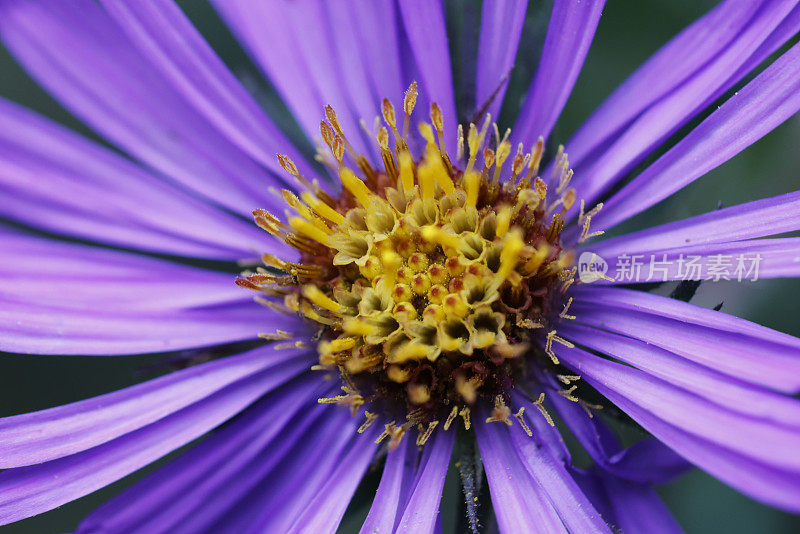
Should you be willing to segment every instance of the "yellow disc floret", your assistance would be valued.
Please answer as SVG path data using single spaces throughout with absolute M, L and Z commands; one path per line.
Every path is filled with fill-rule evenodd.
M 335 402 L 364 405 L 400 422 L 391 428 L 400 435 L 413 425 L 429 425 L 430 431 L 447 416 L 447 427 L 458 412 L 468 425 L 469 406 L 483 398 L 492 406 L 513 384 L 515 373 L 524 367 L 524 354 L 538 327 L 548 330 L 551 317 L 560 313 L 561 293 L 573 280 L 571 252 L 561 250 L 560 237 L 565 212 L 574 202 L 575 192 L 567 187 L 571 173 L 567 166 L 560 175 L 554 201 L 548 202 L 546 185 L 537 175 L 542 149 L 541 139 L 527 155 L 520 146 L 512 162 L 511 179 L 500 180 L 503 165 L 511 153 L 507 134 L 501 139 L 496 133 L 494 150 L 486 147 L 489 118 L 481 128 L 471 125 L 466 141 L 469 151 L 463 172 L 454 167 L 442 144 L 441 111 L 434 103 L 431 116 L 434 127 L 424 122 L 419 129 L 425 144 L 415 159 L 408 138 L 408 121 L 417 98 L 414 84 L 404 102 L 405 117 L 402 134 L 397 127 L 394 109 L 385 99 L 382 112 L 388 128 L 380 127 L 376 136 L 384 167 L 374 170 L 365 157 L 355 153 L 340 128 L 334 110 L 328 106 L 321 133 L 333 157 L 319 157 L 330 164 L 343 185 L 340 198 L 332 198 L 315 183 L 303 178 L 289 159 L 281 155 L 281 163 L 306 190 L 298 197 L 286 190 L 283 195 L 292 210 L 285 222 L 263 210 L 255 211 L 258 224 L 300 251 L 300 261 L 291 264 L 270 256 L 265 269 L 242 275 L 239 284 L 263 292 L 272 303 L 302 315 L 319 327 L 319 367 L 341 373 L 346 393 Z M 390 148 L 390 131 L 394 138 L 394 149 Z M 465 143 L 459 138 L 459 153 Z

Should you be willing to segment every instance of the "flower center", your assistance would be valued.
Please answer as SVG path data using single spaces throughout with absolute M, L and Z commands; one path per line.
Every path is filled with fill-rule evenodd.
M 300 260 L 291 264 L 267 254 L 263 261 L 269 269 L 244 274 L 236 283 L 282 300 L 282 304 L 318 326 L 319 369 L 340 374 L 344 394 L 322 401 L 366 408 L 367 425 L 381 415 L 392 421 L 385 433 L 397 440 L 408 428 L 419 428 L 418 443 L 423 444 L 440 423 L 447 429 L 459 415 L 468 429 L 471 408 L 477 403 L 487 403 L 497 420 L 507 420 L 510 410 L 504 406 L 516 381 L 527 373 L 531 357 L 548 364 L 558 363 L 550 348 L 553 341 L 564 342 L 556 334 L 552 324 L 566 312 L 563 293 L 574 282 L 573 253 L 562 249 L 560 238 L 565 213 L 575 201 L 575 191 L 567 188 L 571 174 L 563 154 L 556 159 L 557 187 L 549 200 L 546 182 L 537 177 L 543 146 L 541 137 L 527 154 L 520 145 L 509 169 L 503 167 L 510 154 L 509 132 L 501 139 L 494 124 L 494 143 L 487 142 L 489 116 L 480 129 L 471 124 L 466 141 L 469 156 L 464 158 L 464 139 L 459 128 L 459 160 L 464 162 L 463 171 L 454 166 L 445 151 L 441 111 L 432 104 L 431 122 L 418 125 L 426 144 L 415 160 L 406 133 L 416 99 L 416 84 L 412 84 L 404 101 L 404 133 L 397 131 L 394 108 L 384 99 L 383 113 L 386 126 L 376 132 L 384 169 L 376 169 L 352 150 L 331 107 L 321 125 L 322 138 L 329 148 L 343 188 L 337 199 L 303 177 L 289 159 L 279 155 L 282 166 L 308 189 L 299 198 L 284 189 L 283 196 L 293 211 L 285 222 L 263 210 L 254 211 L 257 224 L 299 250 Z M 389 130 L 394 136 L 394 149 L 389 149 Z M 484 161 L 482 170 L 476 164 L 479 153 Z

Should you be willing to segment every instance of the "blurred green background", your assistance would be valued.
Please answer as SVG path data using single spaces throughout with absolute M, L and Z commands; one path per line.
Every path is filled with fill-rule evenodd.
M 669 38 L 716 3 L 710 0 L 608 0 L 598 31 L 580 78 L 552 137 L 564 141 L 613 88 Z M 796 116 L 741 154 L 671 198 L 626 224 L 628 230 L 681 218 L 715 209 L 719 202 L 729 205 L 800 189 L 800 117 Z M 76 357 L 60 358 L 1 354 L 0 359 L 0 415 L 9 415 L 43 408 L 128 386 L 154 374 L 147 367 L 159 360 L 160 356 L 97 358 Z M 660 489 L 664 498 L 683 528 L 690 533 L 800 532 L 800 518 L 760 505 L 696 470 Z M 752 283 L 703 283 L 694 302 L 710 307 L 724 301 L 723 310 L 800 337 L 800 280 L 771 280 Z M 293 128 L 289 115 L 208 5 L 200 0 L 180 2 L 187 13 L 231 67 L 259 97 L 265 108 L 288 129 Z M 521 50 L 511 80 L 501 119 L 509 126 L 537 63 L 550 6 L 549 2 L 533 2 L 528 11 Z M 0 47 L 0 94 L 35 109 L 91 137 L 98 139 L 41 90 Z M 45 514 L 3 528 L 3 533 L 43 533 L 71 531 L 85 514 L 147 472 L 151 467 L 85 498 Z M 475 45 L 470 43 L 481 4 L 476 0 L 460 0 L 447 3 L 452 50 L 457 58 L 468 57 Z M 470 71 L 460 61 L 454 65 L 455 81 L 469 80 Z M 356 526 L 355 518 L 342 526 L 345 532 Z

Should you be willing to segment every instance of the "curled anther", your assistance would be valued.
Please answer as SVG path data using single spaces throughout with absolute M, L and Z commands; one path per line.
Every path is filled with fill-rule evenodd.
M 524 407 L 520 407 L 517 413 L 514 414 L 514 418 L 515 417 L 525 433 L 530 437 L 534 436 L 533 435 L 532 431 L 526 421 L 525 421 L 523 416 L 524 412 Z
M 366 420 L 358 429 L 357 432 L 360 434 L 364 433 L 379 417 L 377 413 L 373 413 L 366 410 L 364 413 Z
M 546 337 L 546 343 L 545 352 L 551 359 L 554 364 L 558 365 L 559 361 L 552 349 L 552 345 L 554 341 L 559 343 L 563 345 L 568 348 L 573 348 L 574 344 L 562 338 L 557 335 L 556 330 L 551 330 Z
M 436 420 L 429 423 L 428 427 L 417 437 L 416 444 L 418 446 L 424 446 L 431 436 L 438 425 L 440 421 Z
M 377 444 L 381 443 L 386 437 L 390 437 L 389 448 L 390 451 L 396 449 L 399 445 L 406 431 L 405 425 L 396 426 L 395 420 L 386 424 L 385 429 L 374 442 Z
M 573 382 L 580 380 L 580 375 L 570 375 L 558 374 L 556 376 L 559 381 L 566 385 L 570 385 Z
M 603 408 L 603 405 L 588 403 L 582 399 L 578 399 L 579 404 L 591 419 L 594 417 L 592 410 L 599 410 Z
M 559 390 L 558 393 L 565 398 L 570 401 L 578 403 L 579 399 L 572 394 L 577 389 L 577 385 L 573 385 L 569 388 L 564 390 Z
M 544 406 L 545 394 L 541 392 L 537 400 L 533 402 L 534 405 L 546 420 L 551 427 L 554 427 L 555 425 L 554 421 Z
M 465 406 L 459 413 L 463 420 L 465 430 L 469 430 L 471 426 L 471 411 L 469 407 Z
M 562 310 L 559 314 L 559 317 L 569 320 L 575 320 L 576 316 L 572 315 L 568 315 L 567 313 L 573 301 L 573 297 L 570 297 Z
M 452 423 L 458 415 L 459 410 L 457 406 L 454 406 L 451 411 L 444 423 L 443 428 L 446 432 L 450 427 Z

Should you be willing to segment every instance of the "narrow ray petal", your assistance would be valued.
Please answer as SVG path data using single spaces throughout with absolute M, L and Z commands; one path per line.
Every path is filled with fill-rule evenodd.
M 479 108 L 491 100 L 486 111 L 494 117 L 498 116 L 508 84 L 508 79 L 516 57 L 528 3 L 524 0 L 513 0 L 504 2 L 484 2 L 482 8 L 480 34 L 478 48 L 475 103 Z
M 349 504 L 351 498 L 373 458 L 377 445 L 373 442 L 379 433 L 378 427 L 373 427 L 355 438 L 348 453 L 341 458 L 339 466 L 329 474 L 328 481 L 321 487 L 313 500 L 306 505 L 304 513 L 297 517 L 289 532 L 314 532 L 334 534 Z
M 96 310 L 81 310 L 33 303 L 3 297 L 0 309 L 0 349 L 7 351 L 40 354 L 81 354 L 85 355 L 130 354 L 171 351 L 254 339 L 264 324 L 269 324 L 270 312 L 251 302 L 188 310 L 152 312 L 108 312 Z M 297 319 L 275 312 L 273 324 L 287 331 L 302 331 Z
M 109 441 L 168 416 L 222 389 L 232 383 L 269 367 L 276 373 L 285 374 L 292 372 L 298 373 L 314 358 L 297 351 L 293 353 L 273 351 L 267 346 L 244 354 L 174 372 L 162 377 L 103 395 L 57 407 L 0 419 L 0 468 L 9 468 L 40 463 L 77 453 Z
M 723 323 L 717 328 L 699 324 L 690 318 L 671 318 L 638 310 L 634 311 L 606 304 L 601 308 L 584 302 L 572 309 L 580 323 L 625 335 L 656 345 L 690 360 L 742 380 L 782 392 L 793 392 L 800 389 L 800 359 L 796 358 L 800 340 L 766 329 L 766 335 L 754 335 L 748 332 L 732 332 L 727 330 Z M 681 332 L 679 337 L 674 332 Z
M 567 529 L 571 532 L 611 532 L 602 518 L 597 512 L 568 472 L 565 465 L 547 453 L 545 449 L 536 443 L 536 435 L 532 438 L 525 435 L 515 429 L 508 432 L 521 461 L 534 481 L 542 487 L 549 501 L 560 517 Z
M 95 1 L 77 0 L 68 4 L 51 0 L 38 0 L 30 2 L 0 2 L 0 36 L 11 51 L 31 75 L 68 109 L 106 138 L 148 165 L 207 198 L 241 214 L 249 214 L 255 198 L 268 205 L 272 202 L 265 185 L 276 181 L 272 175 L 231 142 L 186 100 L 185 96 L 134 46 L 116 22 Z
M 409 42 L 410 49 L 420 77 L 420 92 L 432 102 L 436 102 L 441 108 L 444 118 L 444 130 L 447 148 L 453 159 L 455 155 L 455 138 L 457 118 L 447 31 L 445 22 L 443 5 L 439 1 L 421 0 L 410 0 L 399 3 L 400 13 Z
M 435 433 L 434 438 L 425 446 L 418 470 L 415 487 L 411 491 L 403 513 L 400 519 L 397 529 L 401 531 L 410 531 L 424 533 L 434 531 L 439 513 L 439 507 L 446 474 L 449 464 L 455 437 L 455 431 L 440 431 Z
M 689 391 L 672 385 L 642 371 L 603 359 L 576 348 L 560 350 L 555 351 L 570 368 L 581 374 L 584 379 L 623 409 L 616 401 L 620 397 L 687 433 L 710 442 L 772 469 L 791 474 L 795 477 L 800 476 L 800 463 L 795 452 L 800 442 L 800 430 L 772 424 L 713 404 Z
M 796 513 L 800 510 L 800 474 L 773 467 L 686 431 L 665 421 L 652 412 L 600 382 L 593 380 L 592 385 L 659 439 L 671 447 L 692 462 L 743 493 L 768 504 Z
M 359 50 L 341 50 L 342 43 L 336 41 L 335 34 L 343 29 L 334 25 L 325 3 L 321 1 L 267 4 L 246 0 L 225 1 L 215 0 L 214 5 L 272 83 L 294 114 L 309 139 L 319 140 L 320 113 L 327 104 L 333 106 L 346 136 L 356 150 L 367 155 L 375 154 L 374 143 L 365 140 L 359 125 L 360 117 L 369 123 L 379 112 L 374 98 L 365 99 L 363 94 L 351 92 L 353 80 L 344 79 L 353 68 L 351 55 L 360 54 Z M 377 11 L 391 8 L 386 4 L 372 6 Z M 345 6 L 338 6 L 338 10 L 344 10 Z
M 233 283 L 230 274 L 197 268 L 135 254 L 49 239 L 0 226 L 0 249 L 4 260 L 0 267 L 0 291 L 12 299 L 76 309 L 115 311 L 150 311 L 191 308 L 249 300 L 251 296 Z M 56 285 L 59 291 L 52 291 Z
M 418 458 L 417 448 L 411 439 L 403 439 L 397 449 L 388 453 L 381 480 L 368 515 L 360 530 L 361 534 L 370 534 L 374 532 L 392 532 L 399 521 L 406 502 L 413 486 Z
M 655 282 L 692 279 L 717 281 L 721 280 L 754 281 L 771 278 L 796 277 L 800 275 L 800 238 L 764 239 L 740 241 L 732 243 L 720 243 L 647 251 L 628 250 L 618 256 L 600 255 L 608 265 L 610 280 L 598 280 L 598 285 Z
M 30 111 L 0 98 L 0 190 L 15 202 L 4 202 L 0 208 L 0 215 L 52 232 L 95 240 L 115 245 L 171 254 L 235 260 L 254 255 L 254 251 L 270 245 L 252 225 L 188 194 L 157 175 L 140 168 L 116 154 Z
M 603 257 L 633 252 L 646 252 L 705 244 L 737 241 L 778 234 L 800 229 L 800 191 L 789 193 L 725 208 L 678 221 L 650 228 L 586 246 Z
M 676 145 L 632 181 L 613 195 L 593 222 L 598 230 L 606 229 L 650 207 L 731 158 L 768 133 L 797 112 L 800 107 L 800 45 L 795 45 L 746 86 L 735 94 Z M 591 189 L 584 194 L 592 195 Z
M 540 63 L 533 81 L 527 93 L 527 97 L 513 130 L 514 139 L 525 142 L 537 139 L 539 135 L 548 137 L 570 95 L 587 54 L 598 24 L 605 0 L 590 0 L 583 2 L 575 2 L 568 0 L 556 0 L 553 7 Z
M 0 476 L 0 524 L 6 524 L 47 511 L 99 489 L 133 472 L 197 438 L 239 412 L 268 391 L 286 380 L 288 375 L 266 371 L 241 380 L 205 399 L 135 432 L 89 450 L 41 464 L 4 471 Z
M 279 178 L 285 175 L 276 158 L 275 153 L 288 153 L 300 168 L 301 172 L 308 169 L 303 159 L 211 48 L 173 0 L 148 1 L 136 0 L 127 2 L 103 1 L 102 5 L 148 59 L 154 65 L 170 79 L 174 87 L 227 138 L 260 164 L 276 173 Z
M 735 39 L 721 49 L 720 53 L 691 76 L 677 89 L 639 115 L 629 127 L 615 137 L 612 144 L 597 157 L 588 159 L 586 165 L 575 166 L 576 176 L 574 184 L 581 192 L 581 196 L 591 204 L 618 179 L 686 122 L 710 103 L 704 99 L 724 87 L 731 75 L 739 70 L 747 61 L 748 57 L 762 45 L 776 29 L 795 5 L 797 1 L 766 0 L 755 15 L 736 35 Z
M 652 55 L 611 94 L 592 114 L 566 144 L 572 161 L 575 165 L 582 164 L 587 157 L 612 139 L 613 135 L 628 125 L 641 113 L 679 88 L 686 80 L 697 72 L 710 60 L 717 56 L 741 31 L 751 21 L 763 2 L 744 2 L 737 0 L 729 0 L 720 3 L 679 33 Z
M 578 325 L 567 325 L 558 331 L 575 343 L 600 352 L 636 367 L 670 383 L 690 391 L 724 407 L 779 425 L 800 428 L 800 401 L 735 379 L 694 363 L 672 353 L 637 340 Z
M 485 423 L 481 420 L 476 426 L 476 435 L 489 486 L 500 531 L 506 533 L 525 532 L 540 528 L 548 532 L 568 532 L 541 489 L 528 473 L 515 450 L 508 435 L 509 429 L 500 423 Z
M 168 530 L 181 521 L 184 516 L 203 509 L 206 504 L 215 500 L 211 496 L 224 493 L 230 486 L 230 476 L 260 454 L 272 452 L 267 447 L 278 439 L 295 446 L 292 429 L 303 426 L 304 412 L 316 402 L 315 392 L 320 395 L 323 391 L 321 377 L 306 375 L 289 383 L 258 402 L 235 421 L 216 432 L 210 437 L 103 505 L 83 520 L 78 529 L 79 533 L 100 531 L 151 532 L 158 528 Z

